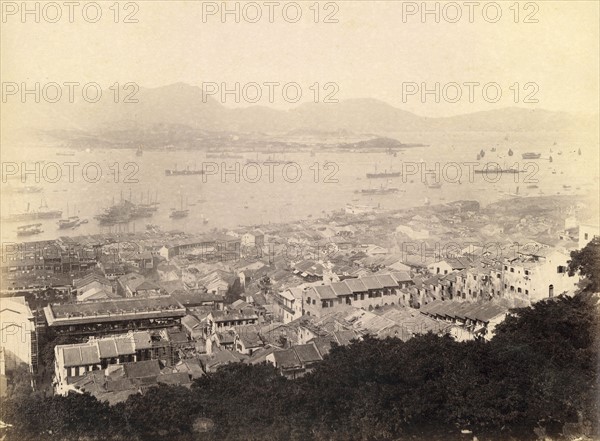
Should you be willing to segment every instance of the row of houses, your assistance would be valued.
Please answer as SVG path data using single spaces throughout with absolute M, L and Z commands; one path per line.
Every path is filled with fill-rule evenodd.
M 296 319 L 303 315 L 321 316 L 325 312 L 348 305 L 366 309 L 389 305 L 411 305 L 411 296 L 407 289 L 415 283 L 408 272 L 392 272 L 388 274 L 379 274 L 355 278 L 348 278 L 342 281 L 328 284 L 311 284 L 307 286 L 291 288 L 275 294 L 274 313 L 286 323 Z

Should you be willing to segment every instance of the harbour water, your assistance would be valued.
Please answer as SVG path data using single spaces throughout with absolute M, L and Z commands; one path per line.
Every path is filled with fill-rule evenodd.
M 58 219 L 41 219 L 43 233 L 33 236 L 31 240 L 51 239 L 56 237 L 113 232 L 137 232 L 145 230 L 147 224 L 154 224 L 164 230 L 180 230 L 192 233 L 207 232 L 215 228 L 234 228 L 238 226 L 284 222 L 320 217 L 351 204 L 393 209 L 465 199 L 477 200 L 484 205 L 506 198 L 561 194 L 598 195 L 598 176 L 590 176 L 594 169 L 585 165 L 592 161 L 598 162 L 598 145 L 594 140 L 580 139 L 575 135 L 568 139 L 558 139 L 556 134 L 522 133 L 506 138 L 504 134 L 487 132 L 443 134 L 428 133 L 398 134 L 396 138 L 406 142 L 422 143 L 428 146 L 407 148 L 390 155 L 384 151 L 368 152 L 321 150 L 272 154 L 271 159 L 281 165 L 263 164 L 269 155 L 260 152 L 258 167 L 248 165 L 246 160 L 256 160 L 256 153 L 246 151 L 241 158 L 213 158 L 215 152 L 182 150 L 144 150 L 143 155 L 136 155 L 136 149 L 102 149 L 91 151 L 64 148 L 57 146 L 27 146 L 27 170 L 41 169 L 29 173 L 25 184 L 14 178 L 2 183 L 2 216 L 38 208 L 42 204 L 64 213 L 61 217 L 78 216 L 89 221 L 72 229 L 58 229 Z M 160 202 L 159 208 L 152 217 L 140 218 L 125 224 L 103 226 L 93 217 L 123 198 L 137 203 Z M 495 162 L 502 168 L 517 166 L 525 173 L 497 175 L 491 171 L 483 175 L 468 172 Z M 22 176 L 22 148 L 8 148 L 3 153 L 3 163 L 14 161 L 18 168 L 15 176 Z M 30 222 L 2 222 L 2 242 L 16 241 L 16 228 Z M 206 175 L 165 176 L 165 169 L 181 168 L 206 169 Z M 390 179 L 366 179 L 366 173 L 376 171 L 403 171 L 406 175 Z M 420 171 L 414 172 L 415 166 L 437 171 L 437 178 L 430 173 L 426 182 L 441 180 L 441 188 L 427 187 Z M 360 193 L 363 189 L 397 187 L 399 192 L 382 195 Z M 22 193 L 4 190 L 25 185 L 43 187 L 43 192 Z M 171 209 L 189 209 L 189 216 L 178 219 L 170 218 Z M 523 160 L 521 154 L 529 151 L 542 153 L 539 160 Z M 477 155 L 483 149 L 486 155 L 477 161 Z M 293 162 L 289 167 L 283 172 L 284 162 Z M 506 155 L 510 148 L 515 152 L 513 156 Z M 73 168 L 73 175 L 69 177 L 69 167 Z M 57 180 L 57 169 L 63 174 Z

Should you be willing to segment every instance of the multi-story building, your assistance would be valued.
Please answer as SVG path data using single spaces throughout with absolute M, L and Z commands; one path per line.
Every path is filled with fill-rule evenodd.
M 329 312 L 344 305 L 349 305 L 365 309 L 372 309 L 377 306 L 394 305 L 410 305 L 410 295 L 406 289 L 400 286 L 408 286 L 403 273 L 392 273 L 390 274 L 380 274 L 352 279 L 347 279 L 327 285 L 314 286 L 304 291 L 304 313 L 308 315 L 320 316 L 324 313 Z
M 54 347 L 55 357 L 55 390 L 58 395 L 71 389 L 69 385 L 76 381 L 88 372 L 105 369 L 111 366 L 148 360 L 159 360 L 169 367 L 177 362 L 177 350 L 182 345 L 166 330 L 158 331 L 134 331 L 124 334 L 98 338 L 91 337 L 88 342 L 66 345 L 58 345 Z
M 19 365 L 24 364 L 33 370 L 36 360 L 36 331 L 34 317 L 24 297 L 10 297 L 8 298 L 2 298 L 0 302 L 0 346 L 4 353 L 5 364 L 6 370 L 10 370 Z
M 502 279 L 504 296 L 512 297 L 514 296 L 526 298 L 533 302 L 556 296 L 562 293 L 572 291 L 576 288 L 579 281 L 579 276 L 568 276 L 568 266 L 569 256 L 557 250 L 538 250 L 535 255 L 520 255 L 518 258 L 506 261 L 503 266 Z
M 59 333 L 80 336 L 89 336 L 122 333 L 132 330 L 161 329 L 176 327 L 181 331 L 181 318 L 185 316 L 187 310 L 176 300 L 170 296 L 156 296 L 158 297 L 131 298 L 82 302 L 69 304 L 51 304 L 44 308 L 45 315 L 48 327 Z
M 284 324 L 288 323 L 302 316 L 303 314 L 303 296 L 304 290 L 300 287 L 293 287 L 274 294 L 275 300 L 273 310 L 275 316 L 281 319 Z

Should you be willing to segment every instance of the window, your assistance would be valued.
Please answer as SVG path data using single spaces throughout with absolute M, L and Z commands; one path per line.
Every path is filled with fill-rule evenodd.
M 477 280 L 477 276 L 475 275 L 473 275 L 473 279 L 476 281 Z
M 566 267 L 564 266 L 558 266 L 557 269 L 557 273 L 561 274 L 566 272 Z
M 524 273 L 525 275 L 529 275 L 529 270 L 525 270 Z
M 444 274 L 448 274 L 448 270 L 444 270 Z
M 521 293 L 522 291 L 523 290 L 519 287 L 517 290 L 518 293 Z
M 510 269 L 511 274 L 512 273 L 514 273 L 514 269 L 512 266 Z
M 529 292 L 526 288 L 525 293 L 527 296 L 529 293 Z
M 316 305 L 316 302 L 313 298 L 312 303 L 314 305 Z
M 311 302 L 311 298 L 309 297 L 307 297 L 307 302 L 310 306 Z
M 508 270 L 508 268 L 505 264 L 504 269 L 504 270 Z
M 584 233 L 584 239 L 587 240 L 588 240 L 588 233 Z
M 497 278 L 500 279 L 501 278 L 501 274 L 499 273 L 497 273 Z

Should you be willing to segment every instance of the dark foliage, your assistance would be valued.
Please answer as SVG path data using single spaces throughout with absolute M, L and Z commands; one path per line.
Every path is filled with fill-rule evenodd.
M 586 278 L 589 283 L 587 290 L 594 292 L 600 290 L 600 237 L 595 237 L 581 250 L 571 252 L 571 260 L 568 269 L 570 275 L 578 273 Z
M 241 299 L 244 292 L 244 289 L 238 277 L 233 282 L 228 288 L 225 295 L 225 303 L 230 304 L 234 302 L 239 299 Z
M 298 380 L 285 380 L 269 365 L 250 366 L 242 364 L 229 365 L 196 381 L 191 388 L 161 386 L 131 397 L 124 403 L 111 407 L 87 395 L 48 398 L 32 396 L 6 401 L 0 419 L 13 425 L 8 439 L 45 439 L 182 440 L 461 440 L 472 439 L 472 435 L 461 435 L 461 430 L 469 430 L 481 440 L 535 440 L 541 432 L 560 440 L 563 430 L 580 435 L 598 435 L 598 337 L 600 331 L 596 298 L 584 293 L 571 298 L 558 298 L 514 311 L 500 327 L 491 342 L 457 342 L 447 336 L 424 335 L 405 342 L 395 339 L 380 340 L 368 337 L 347 347 L 334 347 L 329 355 L 313 372 Z

